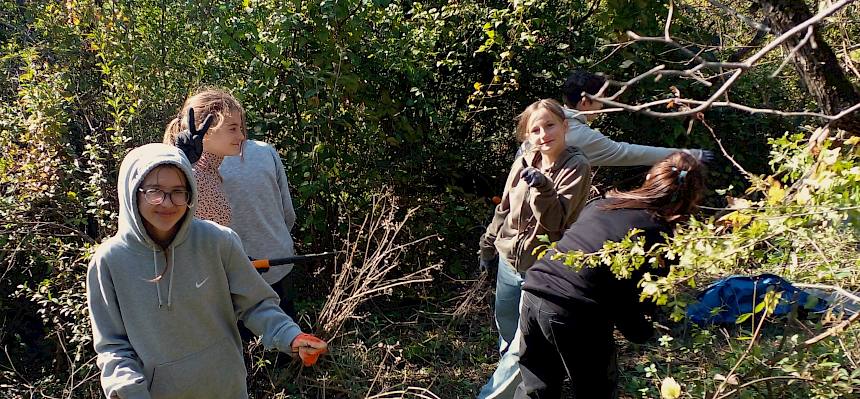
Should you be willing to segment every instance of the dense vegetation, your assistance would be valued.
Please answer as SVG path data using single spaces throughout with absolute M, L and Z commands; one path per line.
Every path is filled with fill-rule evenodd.
M 492 285 L 477 277 L 476 240 L 489 217 L 516 148 L 513 117 L 534 99 L 559 96 L 559 85 L 570 70 L 584 68 L 624 82 L 660 64 L 683 65 L 689 57 L 661 43 L 629 41 L 626 31 L 661 37 L 670 6 L 673 10 L 672 35 L 686 47 L 710 61 L 738 60 L 780 32 L 759 33 L 717 5 L 725 3 L 756 20 L 768 21 L 773 10 L 790 4 L 816 10 L 802 1 L 743 2 L 608 0 L 441 1 L 335 0 L 318 1 L 170 2 L 114 0 L 46 1 L 0 0 L 0 324 L 0 396 L 99 397 L 99 389 L 86 312 L 83 278 L 93 247 L 116 230 L 116 179 L 119 162 L 131 147 L 158 140 L 188 93 L 203 84 L 230 88 L 247 109 L 250 135 L 276 145 L 284 161 L 300 217 L 294 236 L 302 253 L 340 248 L 381 194 L 394 199 L 401 217 L 417 206 L 398 238 L 407 243 L 435 233 L 439 238 L 416 243 L 401 262 L 400 276 L 432 264 L 434 281 L 400 288 L 362 305 L 333 342 L 336 349 L 319 368 L 303 372 L 253 345 L 248 353 L 254 397 L 363 397 L 391 389 L 422 386 L 445 398 L 473 396 L 494 366 L 495 334 L 487 299 Z M 756 316 L 734 328 L 701 329 L 687 325 L 680 316 L 694 289 L 723 274 L 775 272 L 797 282 L 860 290 L 860 181 L 860 131 L 835 129 L 814 147 L 805 142 L 826 123 L 818 118 L 756 114 L 724 107 L 710 109 L 697 118 L 653 118 L 629 112 L 605 114 L 595 125 L 618 141 L 719 150 L 715 137 L 744 172 L 724 157 L 711 166 L 708 205 L 726 207 L 725 195 L 736 197 L 733 210 L 707 210 L 664 250 L 682 260 L 670 276 L 645 283 L 646 295 L 667 306 L 665 335 L 656 343 L 638 348 L 624 346 L 623 390 L 626 397 L 660 397 L 660 381 L 669 375 L 681 384 L 685 397 L 860 397 L 860 323 L 850 323 L 814 342 L 806 341 L 840 323 L 839 315 L 790 320 Z M 801 70 L 780 65 L 791 48 L 778 47 L 729 89 L 732 102 L 777 110 L 830 112 Z M 860 6 L 853 3 L 816 26 L 817 39 L 838 54 L 836 67 L 851 84 L 840 89 L 857 94 L 860 58 Z M 305 326 L 312 326 L 334 282 L 335 264 L 321 263 L 294 273 L 304 287 L 300 308 Z M 693 80 L 667 77 L 641 80 L 621 97 L 628 103 L 640 103 L 672 97 L 671 85 L 686 98 L 705 98 L 714 90 Z M 597 190 L 637 184 L 643 168 L 602 168 L 594 176 Z

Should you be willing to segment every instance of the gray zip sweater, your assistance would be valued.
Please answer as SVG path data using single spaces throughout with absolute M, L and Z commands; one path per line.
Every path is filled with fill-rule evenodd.
M 246 373 L 237 321 L 241 319 L 252 332 L 262 335 L 265 346 L 289 353 L 292 341 L 300 332 L 299 327 L 279 309 L 277 295 L 254 270 L 243 250 L 237 234 L 212 222 L 193 218 L 193 211 L 198 195 L 190 163 L 177 148 L 163 144 L 149 144 L 133 150 L 126 156 L 120 168 L 118 186 L 120 206 L 118 233 L 100 245 L 92 259 L 87 274 L 87 295 L 98 366 L 101 370 L 101 382 L 105 395 L 110 398 L 247 398 Z M 190 184 L 192 193 L 190 205 L 169 248 L 162 248 L 149 237 L 139 212 L 137 189 L 147 174 L 161 163 L 179 166 Z M 158 282 L 150 281 L 170 263 L 170 271 Z
M 230 226 L 239 236 L 247 254 L 257 259 L 269 259 L 293 256 L 295 252 L 291 231 L 296 221 L 296 214 L 294 210 L 285 171 L 280 157 L 273 147 L 263 142 L 251 140 L 245 140 L 242 156 L 225 157 L 220 168 L 224 188 L 232 209 L 232 221 Z M 261 276 L 271 285 L 283 279 L 292 269 L 293 264 L 279 266 L 274 266 Z

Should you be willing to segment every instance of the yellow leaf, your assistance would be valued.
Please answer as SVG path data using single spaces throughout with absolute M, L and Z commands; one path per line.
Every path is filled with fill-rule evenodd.
M 768 191 L 767 197 L 768 197 L 767 201 L 769 205 L 775 205 L 780 203 L 784 199 L 785 195 L 785 191 L 778 183 L 771 186 Z
M 676 399 L 680 397 L 682 392 L 681 387 L 672 377 L 667 377 L 662 381 L 660 390 L 662 399 Z
M 850 145 L 854 145 L 860 142 L 860 136 L 853 136 L 845 141 L 844 144 Z
M 823 155 L 821 159 L 823 163 L 827 165 L 831 165 L 835 164 L 839 157 L 840 149 L 838 148 L 828 150 L 824 151 Z
M 475 82 L 474 84 L 474 88 L 476 91 L 481 89 L 483 85 L 479 82 Z
M 738 228 L 748 225 L 752 220 L 752 216 L 747 214 L 742 213 L 738 211 L 734 211 L 718 219 L 717 224 L 724 224 L 734 228 Z

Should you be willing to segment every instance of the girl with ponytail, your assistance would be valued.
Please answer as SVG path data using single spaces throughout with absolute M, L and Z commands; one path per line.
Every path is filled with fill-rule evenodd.
M 536 262 L 527 272 L 524 284 L 519 329 L 521 383 L 517 389 L 515 398 L 560 398 L 564 376 L 571 378 L 575 398 L 617 398 L 617 365 L 613 331 L 616 326 L 630 342 L 643 343 L 653 335 L 653 327 L 646 317 L 647 309 L 639 300 L 638 284 L 645 272 L 662 273 L 643 267 L 633 273 L 632 278 L 623 280 L 616 278 L 608 267 L 584 267 L 578 271 L 563 264 L 563 260 L 554 260 L 544 257 Z M 653 165 L 641 187 L 628 191 L 612 191 L 603 199 L 589 203 L 555 247 L 558 252 L 581 251 L 587 254 L 600 251 L 606 241 L 621 241 L 633 228 L 641 231 L 638 236 L 644 237 L 646 249 L 664 241 L 666 236 L 672 235 L 676 224 L 685 221 L 696 208 L 704 188 L 703 168 L 696 158 L 686 153 L 676 152 Z
M 223 187 L 219 168 L 225 156 L 239 155 L 247 135 L 245 111 L 239 102 L 227 91 L 217 88 L 202 88 L 186 100 L 176 116 L 168 124 L 165 130 L 164 143 L 179 147 L 193 165 L 194 176 L 198 186 L 200 196 L 195 214 L 199 218 L 213 221 L 224 226 L 229 226 L 231 221 L 231 208 Z

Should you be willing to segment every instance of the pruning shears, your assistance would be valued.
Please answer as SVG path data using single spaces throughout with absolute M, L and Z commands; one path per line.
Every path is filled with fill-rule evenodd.
M 334 251 L 332 252 L 326 252 L 314 254 L 298 255 L 280 258 L 264 259 L 255 259 L 251 258 L 251 262 L 254 267 L 259 273 L 263 273 L 269 270 L 270 267 L 295 263 L 305 263 L 320 258 L 331 257 L 343 251 Z

